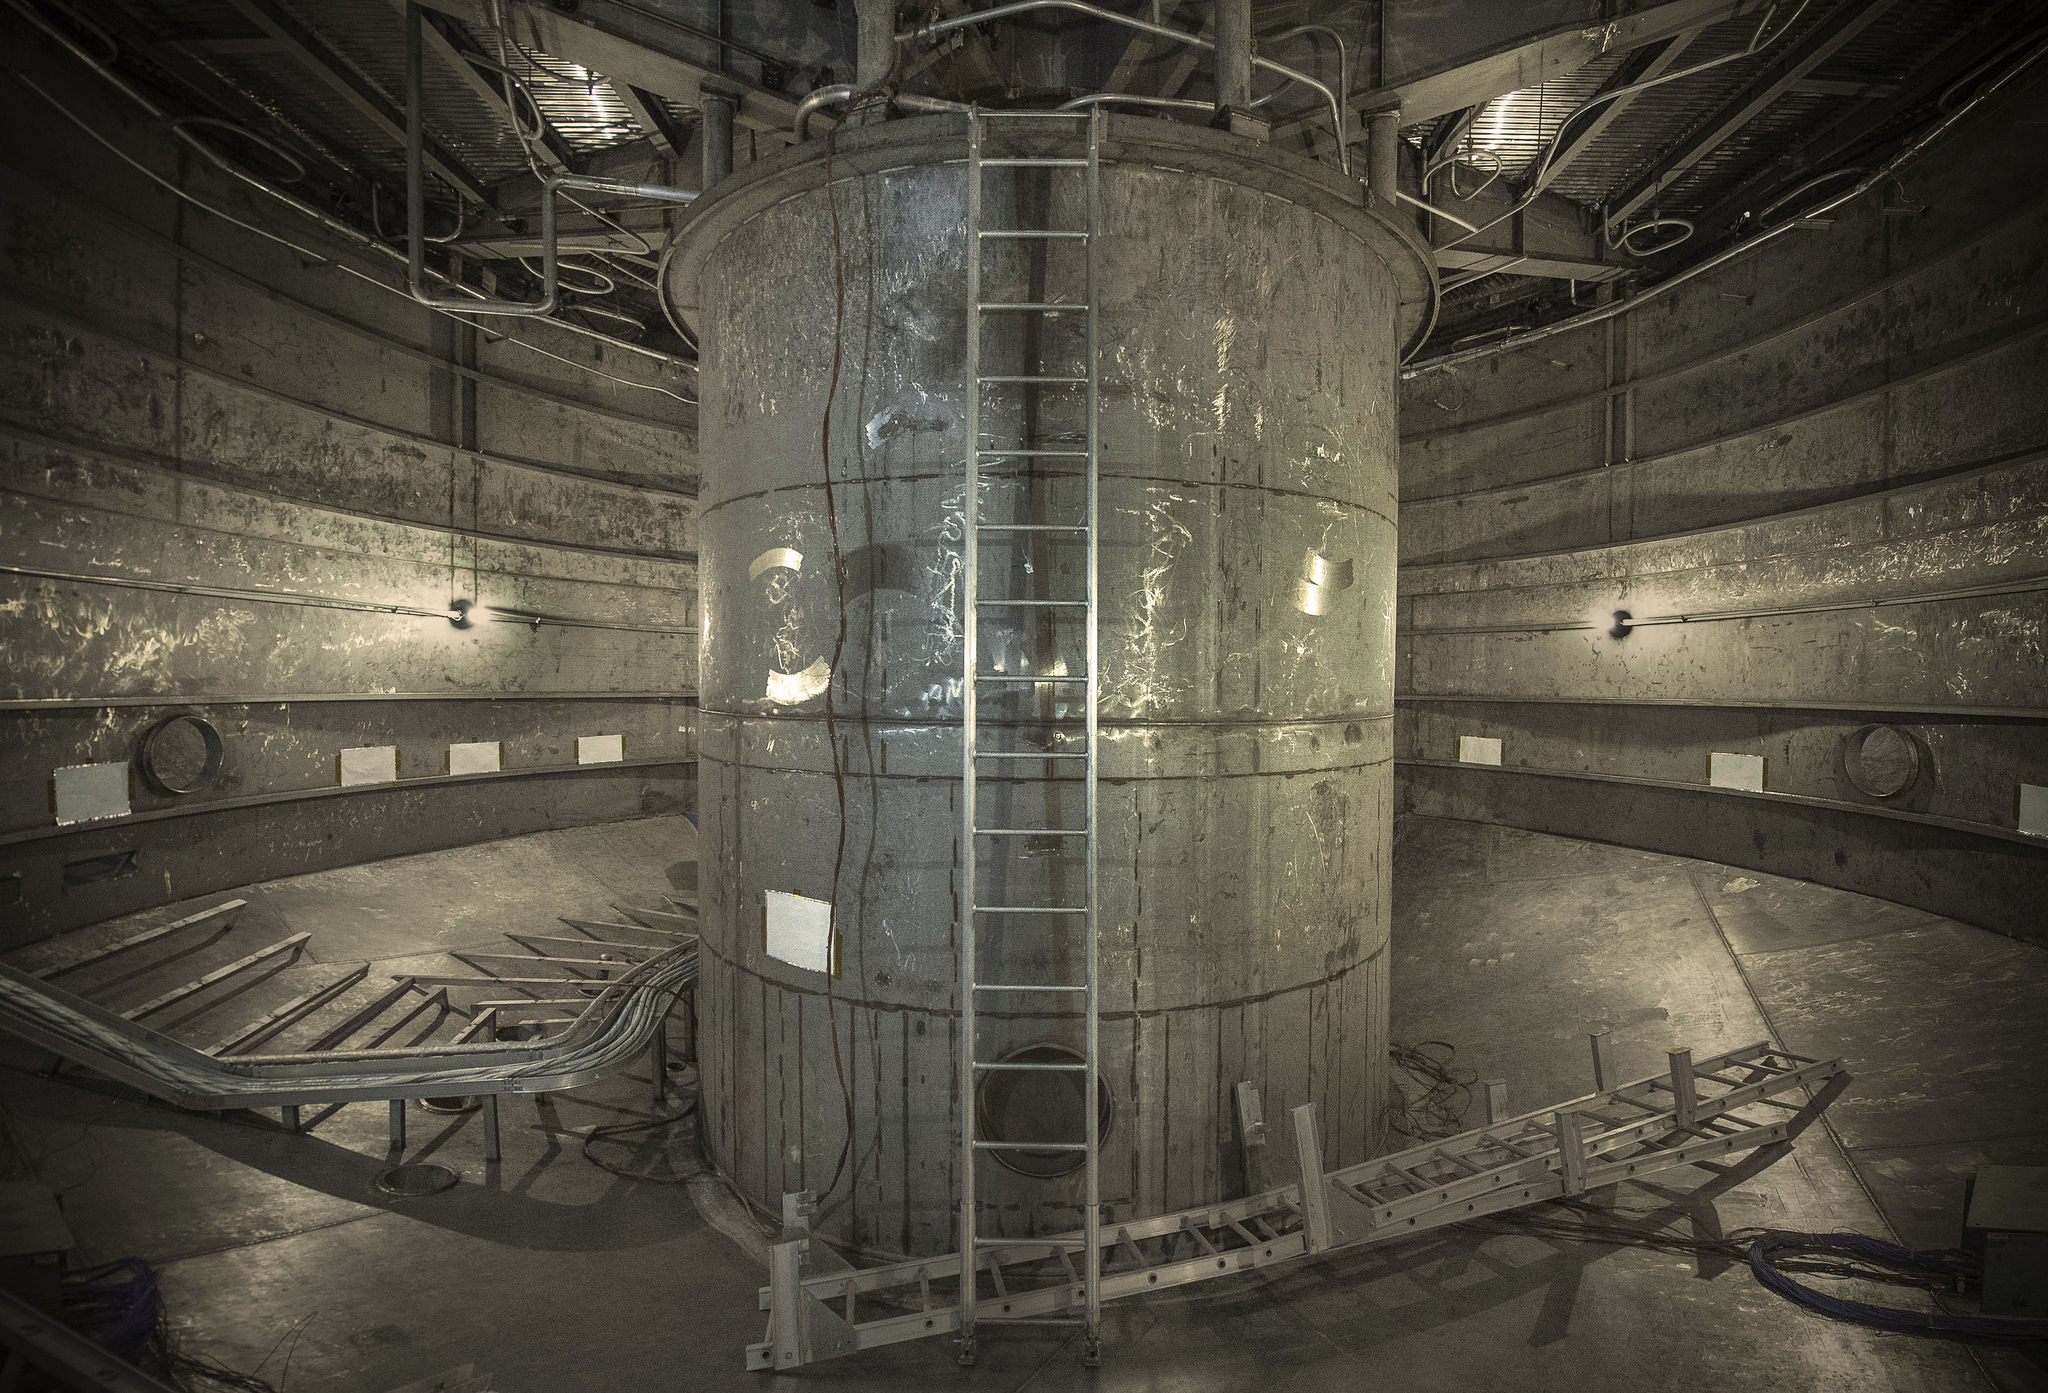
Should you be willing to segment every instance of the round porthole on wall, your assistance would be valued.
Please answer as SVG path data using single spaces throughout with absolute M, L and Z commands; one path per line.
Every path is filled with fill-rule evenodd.
M 138 742 L 136 764 L 145 781 L 159 793 L 181 795 L 202 791 L 213 784 L 221 771 L 224 747 L 220 732 L 209 722 L 194 713 L 180 713 L 150 726 Z
M 1847 737 L 1843 747 L 1843 765 L 1846 776 L 1858 790 L 1871 797 L 1888 798 L 1904 792 L 1919 779 L 1921 758 L 1918 743 L 1907 733 L 1889 725 L 1873 725 L 1860 728 Z
M 990 1070 L 984 1074 L 975 1094 L 982 1136 L 992 1141 L 1082 1141 L 1084 1128 L 1082 1073 L 1062 1067 Z M 991 1153 L 1001 1165 L 1023 1176 L 1050 1179 L 1070 1174 L 1085 1165 L 1085 1153 L 1075 1150 L 995 1150 Z M 1084 1063 L 1084 1056 L 1068 1046 L 1042 1042 L 1021 1046 L 1000 1057 L 999 1063 L 1068 1066 Z M 1115 1103 L 1107 1082 L 1097 1075 L 1098 1139 L 1106 1141 L 1114 1119 Z

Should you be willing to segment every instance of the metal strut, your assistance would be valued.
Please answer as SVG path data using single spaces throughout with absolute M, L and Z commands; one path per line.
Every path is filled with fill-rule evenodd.
M 1059 1315 L 1082 1325 L 1085 1363 L 1097 1362 L 1100 1297 L 1099 993 L 1097 955 L 1098 478 L 1097 231 L 1100 220 L 1101 113 L 968 111 L 963 592 L 964 596 L 960 972 L 962 1109 L 958 1243 L 960 1363 L 974 1363 L 977 1325 L 1012 1311 L 993 1241 L 981 1237 L 977 1178 L 984 1154 L 1081 1152 L 1083 1160 L 1082 1227 L 1076 1297 Z M 977 1089 L 990 1072 L 1032 1067 L 985 1056 L 976 1014 L 985 997 L 1021 1001 L 1079 996 L 1084 1038 L 1078 1063 L 1038 1067 L 1080 1075 L 1082 1138 L 983 1136 Z M 1084 594 L 1021 594 L 982 584 L 982 548 L 1052 544 L 1085 546 Z M 996 449 L 985 443 L 984 396 L 1021 389 L 1044 400 L 1084 394 L 1081 448 L 1035 449 L 1031 411 L 1018 412 L 1015 441 Z M 1009 372 L 985 372 L 982 329 L 987 320 L 1048 330 L 1078 315 L 1085 325 L 1080 370 L 1048 371 L 1025 362 Z M 1084 227 L 990 226 L 984 181 L 992 168 L 1013 188 L 1042 177 L 1048 209 L 1071 201 L 1051 196 L 1063 181 L 1084 180 Z M 982 645 L 984 619 L 1008 633 L 1021 623 L 1053 624 L 1083 612 L 1085 658 L 1079 674 L 1040 662 L 1004 663 L 1000 645 Z M 1077 243 L 1083 253 L 1080 290 L 983 298 L 984 259 L 988 253 L 1052 267 L 1054 249 Z M 983 767 L 1005 778 L 1033 758 L 1043 771 L 1044 817 L 1007 812 L 994 824 L 983 817 L 978 795 Z M 982 927 L 993 946 L 1035 935 L 1031 957 L 1068 965 L 1050 980 L 1018 983 L 1014 969 L 987 980 L 981 972 Z M 1007 874 L 1035 841 L 1066 867 L 1082 866 L 1080 902 L 1053 877 Z M 1045 887 L 986 904 L 976 861 L 985 852 L 996 883 Z M 1009 482 L 1012 507 L 1032 509 L 1028 495 L 1045 484 L 1042 509 L 1008 517 L 984 495 L 985 484 Z M 1056 792 L 1079 791 L 1084 811 L 1080 826 L 1058 824 Z M 1056 953 L 1046 938 L 1061 929 L 1079 932 L 1079 952 Z M 1061 568 L 1005 566 L 1012 583 Z M 1079 499 L 1058 490 L 1078 464 L 1084 476 Z M 979 1291 L 984 1271 L 994 1290 L 986 1301 Z M 984 716 L 983 695 L 989 695 L 997 719 Z M 1085 138 L 1085 154 L 1074 154 L 1075 137 Z M 1011 210 L 1030 200 L 1010 197 Z

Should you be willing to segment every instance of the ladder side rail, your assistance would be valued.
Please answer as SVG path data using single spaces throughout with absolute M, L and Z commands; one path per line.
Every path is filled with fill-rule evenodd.
M 1084 1009 L 1084 1083 L 1082 1100 L 1086 1141 L 1083 1226 L 1084 1262 L 1084 1335 L 1089 1359 L 1093 1360 L 1099 1336 L 1102 1266 L 1100 1239 L 1100 1122 L 1098 1102 L 1100 1026 L 1099 936 L 1098 707 L 1100 695 L 1099 646 L 1100 479 L 1098 242 L 1101 224 L 1100 152 L 1105 116 L 1098 105 L 1088 118 L 1084 258 L 1086 417 L 1086 597 L 1088 602 L 1085 643 L 1085 840 Z
M 958 1095 L 961 1110 L 959 1172 L 959 1323 L 964 1357 L 971 1358 L 977 1278 L 977 1231 L 976 984 L 977 975 L 976 794 L 978 631 L 978 531 L 980 523 L 980 331 L 982 186 L 981 120 L 972 107 L 967 111 L 968 147 L 966 166 L 966 293 L 964 383 L 966 416 L 962 506 L 962 767 L 960 856 L 961 860 L 959 956 L 960 1072 Z

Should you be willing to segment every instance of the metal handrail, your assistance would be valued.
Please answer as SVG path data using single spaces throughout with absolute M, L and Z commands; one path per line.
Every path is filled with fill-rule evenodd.
M 697 978 L 697 941 L 694 937 L 638 964 L 604 985 L 577 1019 L 557 1036 L 538 1042 L 485 1042 L 220 1059 L 148 1029 L 100 1006 L 0 962 L 0 1027 L 69 1060 L 190 1110 L 214 1110 L 458 1095 L 553 1092 L 586 1084 L 648 1047 L 677 996 Z
M 897 33 L 898 44 L 919 39 L 929 40 L 963 27 L 1045 9 L 1059 9 L 1113 23 L 1154 37 L 1213 52 L 1217 44 L 1199 35 L 1126 15 L 1080 0 L 1017 0 L 988 9 L 966 13 Z M 1342 100 L 1333 88 L 1310 74 L 1255 54 L 1250 58 L 1252 68 L 1275 73 L 1320 93 L 1328 104 L 1339 146 L 1340 166 L 1349 174 L 1349 151 L 1342 140 L 1345 130 Z

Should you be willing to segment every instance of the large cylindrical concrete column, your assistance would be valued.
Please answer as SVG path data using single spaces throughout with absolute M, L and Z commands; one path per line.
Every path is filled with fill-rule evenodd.
M 1116 1217 L 1189 1205 L 1291 1177 L 1291 1162 L 1246 1175 L 1231 1100 L 1236 1081 L 1259 1085 L 1268 1119 L 1314 1100 L 1330 1165 L 1362 1159 L 1378 1146 L 1385 1094 L 1397 355 L 1429 290 L 1427 254 L 1365 207 L 1356 181 L 1217 132 L 1145 119 L 1113 120 L 1105 147 L 1099 237 L 1101 424 L 1101 1060 L 1113 1115 L 1104 1145 L 1103 1196 Z M 830 160 L 816 143 L 750 167 L 698 204 L 664 271 L 671 299 L 701 337 L 701 705 L 702 1068 L 707 1144 L 734 1184 L 766 1208 L 784 1191 L 819 1190 L 824 1234 L 876 1252 L 935 1252 L 950 1246 L 963 1100 L 957 1076 L 965 274 L 964 119 L 937 116 L 843 134 Z M 775 890 L 832 901 L 843 946 L 836 979 L 764 952 L 762 897 Z M 1079 1177 L 1041 1178 L 986 1166 L 983 1232 L 1021 1234 L 1073 1228 Z M 1078 315 L 988 324 L 984 373 L 1054 374 L 1080 365 Z M 1072 447 L 1084 422 L 1076 401 L 1029 389 L 985 407 L 983 448 Z M 1080 183 L 1039 169 L 989 180 L 989 226 L 1080 226 Z M 986 299 L 1044 300 L 1078 268 L 1079 245 L 1033 243 L 985 261 Z M 999 671 L 1050 675 L 1077 670 L 1077 636 L 1037 617 L 1006 632 L 986 621 L 981 646 Z M 983 558 L 983 593 L 1071 585 L 1081 558 L 1045 537 Z M 988 484 L 987 507 L 1048 518 L 1077 484 L 1070 459 Z M 983 1054 L 1075 1037 L 1071 1017 L 983 1003 Z M 1072 793 L 1031 776 L 983 783 L 984 816 L 1057 817 Z M 1046 978 L 1072 944 L 984 930 L 983 968 Z M 1049 840 L 983 880 L 1012 897 L 1061 892 L 1069 866 Z M 989 1098 L 990 1127 L 1029 1125 L 1033 1103 Z M 1019 687 L 1020 718 L 1071 698 Z

